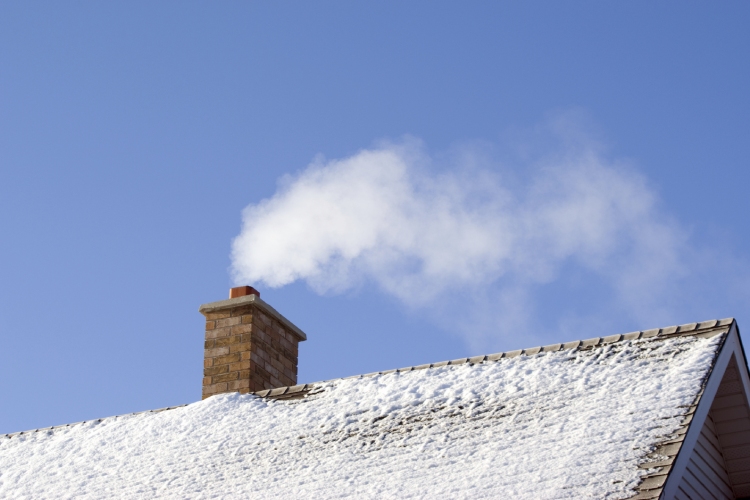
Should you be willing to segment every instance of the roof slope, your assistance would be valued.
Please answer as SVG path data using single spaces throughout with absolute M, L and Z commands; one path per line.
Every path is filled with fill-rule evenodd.
M 269 498 L 422 498 L 426 495 L 450 498 L 628 498 L 659 469 L 642 464 L 668 459 L 668 449 L 653 453 L 661 443 L 676 441 L 703 388 L 732 320 L 724 320 L 533 349 L 433 365 L 429 370 L 409 369 L 264 392 L 264 396 L 282 397 L 307 394 L 303 399 L 274 399 L 248 395 L 221 395 L 169 411 L 137 414 L 22 434 L 0 440 L 0 497 L 57 498 L 71 496 L 86 498 L 123 497 L 214 498 L 242 496 Z

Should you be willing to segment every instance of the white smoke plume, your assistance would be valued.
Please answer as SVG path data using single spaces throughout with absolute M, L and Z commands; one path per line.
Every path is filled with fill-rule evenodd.
M 277 288 L 302 279 L 319 293 L 337 293 L 370 282 L 409 306 L 432 309 L 446 293 L 460 290 L 469 315 L 460 328 L 478 347 L 491 332 L 502 334 L 527 324 L 538 306 L 534 290 L 555 282 L 570 269 L 594 278 L 612 298 L 611 306 L 654 320 L 665 301 L 656 300 L 670 282 L 687 275 L 681 250 L 687 240 L 683 230 L 658 210 L 657 196 L 640 174 L 603 156 L 585 141 L 526 167 L 524 180 L 498 165 L 479 167 L 466 154 L 457 164 L 438 172 L 434 161 L 418 141 L 408 139 L 396 144 L 385 144 L 342 159 L 316 161 L 298 175 L 286 177 L 273 197 L 247 207 L 243 213 L 243 226 L 232 247 L 233 276 L 237 283 L 260 283 Z

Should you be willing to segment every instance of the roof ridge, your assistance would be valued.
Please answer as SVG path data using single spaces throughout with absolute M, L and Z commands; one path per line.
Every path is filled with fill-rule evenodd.
M 645 330 L 569 342 L 503 352 L 426 364 L 337 378 L 309 383 L 263 390 L 248 393 L 260 397 L 284 400 L 302 398 L 309 394 L 315 394 L 314 389 L 322 384 L 339 380 L 370 377 L 381 375 L 465 364 L 475 364 L 526 355 L 533 355 L 543 352 L 555 352 L 574 349 L 579 347 L 587 349 L 627 340 L 666 338 L 685 336 L 695 336 L 703 334 L 721 333 L 735 322 L 734 318 L 726 318 L 719 320 L 712 320 L 675 326 Z M 7 438 L 49 430 L 55 430 L 91 422 L 100 422 L 105 420 L 148 413 L 156 413 L 186 406 L 190 403 L 181 405 L 137 412 L 42 428 L 4 434 L 0 434 L 0 438 Z
M 325 383 L 341 380 L 370 377 L 398 372 L 405 372 L 424 369 L 458 365 L 467 363 L 476 364 L 486 361 L 497 361 L 501 359 L 516 357 L 520 355 L 533 355 L 543 352 L 554 352 L 579 348 L 591 348 L 626 340 L 669 338 L 684 336 L 694 336 L 711 333 L 719 329 L 728 329 L 735 322 L 734 317 L 719 319 L 632 332 L 569 342 L 503 352 L 426 364 L 331 379 L 316 382 L 256 391 L 249 393 L 261 397 L 271 397 L 275 399 L 296 399 L 302 397 L 316 386 Z

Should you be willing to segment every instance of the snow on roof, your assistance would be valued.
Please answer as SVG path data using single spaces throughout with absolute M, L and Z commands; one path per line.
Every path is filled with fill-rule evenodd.
M 157 497 L 172 498 L 422 498 L 426 496 L 450 498 L 629 498 L 650 470 L 642 466 L 650 452 L 679 429 L 689 408 L 696 402 L 725 334 L 661 336 L 659 331 L 567 345 L 496 356 L 497 361 L 466 362 L 324 382 L 291 391 L 307 393 L 303 399 L 272 399 L 252 395 L 224 394 L 168 411 L 136 414 L 0 438 L 0 497 L 53 498 Z

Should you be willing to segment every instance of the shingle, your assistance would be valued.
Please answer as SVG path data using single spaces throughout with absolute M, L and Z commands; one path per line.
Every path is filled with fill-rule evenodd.
M 540 347 L 533 347 L 535 348 L 526 349 L 522 352 L 526 355 L 532 355 L 536 354 L 540 352 L 542 348 Z
M 641 334 L 640 330 L 635 332 L 632 332 L 624 334 L 622 340 L 634 340 L 639 338 Z
M 522 354 L 522 350 L 516 350 L 512 351 L 506 352 L 504 358 L 513 358 L 518 356 Z
M 662 487 L 666 481 L 667 475 L 658 475 L 660 476 L 648 477 L 637 487 L 641 490 L 649 490 Z
M 581 341 L 581 345 L 580 346 L 581 348 L 592 347 L 598 345 L 601 339 L 598 337 L 594 338 L 593 338 Z
M 544 346 L 542 349 L 543 352 L 555 352 L 560 350 L 562 346 L 562 344 L 558 343 L 559 344 L 555 344 Z
M 578 348 L 581 344 L 581 343 L 582 342 L 580 340 L 569 342 L 563 344 L 562 348 L 565 350 Z
M 678 330 L 678 326 L 668 326 L 670 327 L 662 328 L 662 329 L 661 333 L 664 335 L 676 333 Z
M 661 329 L 651 329 L 642 332 L 641 337 L 642 339 L 655 337 L 659 334 L 660 330 Z
M 270 390 L 268 396 L 276 396 L 284 394 L 287 391 L 288 387 L 280 387 L 282 388 L 277 388 Z
M 711 328 L 716 326 L 718 322 L 717 320 L 712 320 L 708 321 L 702 322 L 697 325 L 697 329 L 702 329 Z
M 661 467 L 667 466 L 671 466 L 676 458 L 672 457 L 665 460 L 656 461 L 652 462 L 646 462 L 639 464 L 639 468 L 646 469 Z
M 477 356 L 469 358 L 469 363 L 473 364 L 477 364 L 481 363 L 485 360 L 486 356 L 482 355 L 483 356 Z
M 487 361 L 496 361 L 503 358 L 505 354 L 503 353 L 496 353 L 487 356 Z
M 696 323 L 691 323 L 687 324 L 681 325 L 678 328 L 678 332 L 681 332 L 679 333 L 694 331 L 696 328 L 698 324 Z
M 732 324 L 732 323 L 734 320 L 734 318 L 726 318 L 718 321 L 717 326 L 724 326 Z
M 418 365 L 413 367 L 414 370 L 418 370 L 430 368 L 431 365 L 429 364 L 421 364 L 423 365 Z
M 462 358 L 458 359 L 452 360 L 449 362 L 451 365 L 458 365 L 465 364 L 468 360 L 470 358 Z
M 622 335 L 610 335 L 612 336 L 607 336 L 602 338 L 601 341 L 602 344 L 608 344 L 620 341 Z
M 433 369 L 434 368 L 437 368 L 442 367 L 448 365 L 449 362 L 447 361 L 442 361 L 444 362 L 440 362 L 432 364 Z
M 676 456 L 680 449 L 682 443 L 677 443 L 673 444 L 665 445 L 659 447 L 652 453 L 655 455 L 661 455 L 671 457 Z
M 651 500 L 659 498 L 662 492 L 662 488 L 658 488 L 653 490 L 647 491 L 643 491 L 632 497 L 628 500 Z

